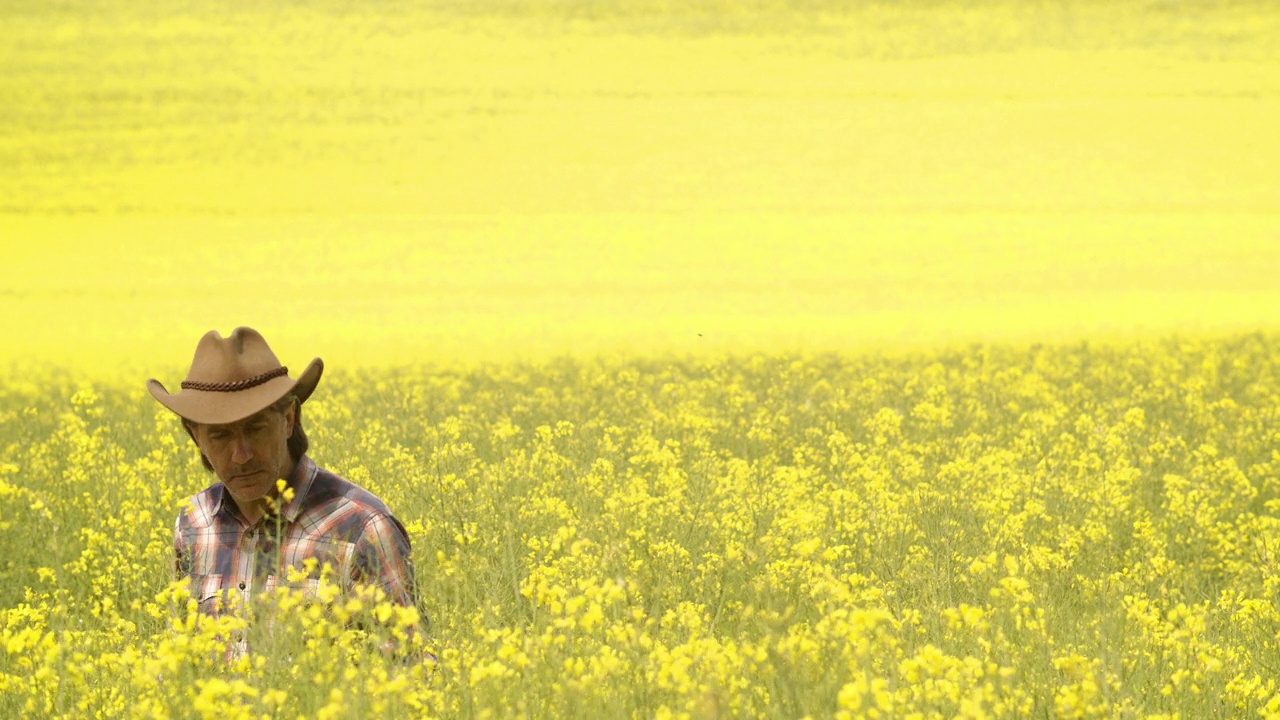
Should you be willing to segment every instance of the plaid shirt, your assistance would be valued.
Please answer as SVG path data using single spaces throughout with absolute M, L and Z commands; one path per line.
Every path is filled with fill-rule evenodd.
M 289 482 L 294 494 L 277 515 L 266 514 L 253 526 L 248 525 L 220 481 L 194 496 L 177 518 L 175 533 L 175 576 L 190 578 L 191 591 L 202 613 L 215 614 L 222 608 L 245 603 L 287 581 L 287 568 L 301 568 L 307 559 L 316 558 L 317 566 L 306 581 L 312 591 L 319 579 L 319 568 L 327 563 L 337 572 L 336 578 L 345 592 L 360 584 L 379 586 L 392 601 L 408 607 L 415 604 L 414 576 L 407 533 L 381 500 L 362 488 L 315 465 L 307 456 L 301 457 Z

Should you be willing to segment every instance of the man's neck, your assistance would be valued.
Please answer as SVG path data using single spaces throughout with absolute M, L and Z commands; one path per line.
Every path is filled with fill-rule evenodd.
M 240 514 L 247 525 L 251 527 L 257 524 L 267 512 L 269 508 L 268 499 L 264 498 L 252 501 L 241 502 L 233 497 L 231 498 Z

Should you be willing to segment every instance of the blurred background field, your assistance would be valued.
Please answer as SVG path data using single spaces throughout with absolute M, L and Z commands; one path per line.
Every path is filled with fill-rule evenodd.
M 565 354 L 813 350 L 1269 329 L 1280 327 L 1280 73 L 1280 11 L 1267 2 L 900 2 L 634 2 L 128 3 L 112 2 L 0 3 L 7 40 L 0 47 L 0 361 L 49 361 L 83 367 L 184 362 L 201 333 L 248 323 L 262 330 L 288 363 L 319 355 L 348 366 L 428 360 L 496 360 Z
M 385 716 L 512 717 L 820 716 L 928 712 L 1016 717 L 1280 717 L 1277 685 L 1280 392 L 1280 10 L 1273 2 L 1066 1 L 840 3 L 798 0 L 164 2 L 0 1 L 0 550 L 0 716 Z M 194 623 L 174 629 L 168 590 L 172 513 L 207 477 L 174 418 L 145 396 L 144 377 L 176 385 L 201 334 L 256 326 L 295 373 L 314 355 L 331 367 L 306 412 L 316 460 L 377 491 L 406 523 L 440 666 L 433 670 L 299 641 L 254 648 L 265 664 L 222 665 Z M 306 613 L 287 614 L 311 631 L 352 634 Z

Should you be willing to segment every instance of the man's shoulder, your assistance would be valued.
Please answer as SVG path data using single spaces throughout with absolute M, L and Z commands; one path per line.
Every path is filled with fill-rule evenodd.
M 181 528 L 184 524 L 196 529 L 206 528 L 213 524 L 216 515 L 222 503 L 224 487 L 220 482 L 215 482 L 203 490 L 189 498 L 178 513 L 178 524 Z
M 371 517 L 375 515 L 391 517 L 392 513 L 382 499 L 363 487 L 329 470 L 318 467 L 313 483 L 308 493 L 307 504 L 310 508 L 326 508 L 332 511 L 340 509 L 344 512 L 353 512 L 365 517 Z

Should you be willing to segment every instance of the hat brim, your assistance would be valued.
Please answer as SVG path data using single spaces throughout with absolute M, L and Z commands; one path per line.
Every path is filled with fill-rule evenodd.
M 308 399 L 316 387 L 323 372 L 323 363 L 320 358 L 315 358 L 295 380 L 286 376 L 281 376 L 251 388 L 232 392 L 222 392 L 186 389 L 171 395 L 157 379 L 148 379 L 147 386 L 153 397 L 165 407 L 187 420 L 201 424 L 225 424 L 235 422 L 261 411 L 292 392 L 302 403 Z

